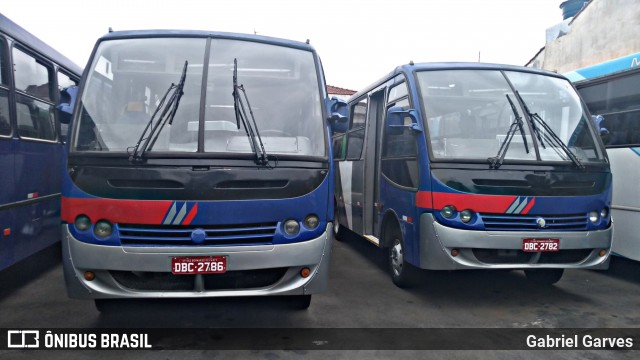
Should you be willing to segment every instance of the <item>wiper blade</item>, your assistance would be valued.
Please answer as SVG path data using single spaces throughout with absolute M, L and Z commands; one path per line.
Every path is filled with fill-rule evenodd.
M 181 76 L 178 84 L 172 83 L 167 90 L 140 136 L 129 158 L 130 161 L 141 161 L 144 153 L 152 148 L 156 142 L 162 130 L 167 123 L 171 125 L 179 106 L 182 95 L 187 73 L 188 61 L 185 60 Z M 160 115 L 155 123 L 153 122 L 160 111 Z M 165 102 L 169 95 L 169 101 Z
M 554 145 L 552 146 L 559 156 L 566 160 L 567 159 L 571 160 L 578 168 L 584 168 L 584 166 L 573 152 L 568 147 L 539 114 L 531 112 L 520 94 L 517 90 L 515 93 L 523 105 L 524 109 L 531 119 L 532 121 L 532 126 L 543 148 L 545 148 L 542 138 L 547 141 L 548 146 L 554 144 L 562 149 L 566 156 L 564 158 Z M 540 125 L 544 131 L 543 133 L 536 125 Z
M 522 118 L 519 114 L 513 102 L 510 98 L 508 94 L 505 95 L 510 105 L 515 118 L 511 125 L 503 142 L 498 152 L 495 157 L 491 157 L 487 159 L 490 163 L 490 168 L 497 169 L 501 166 L 503 162 L 512 139 L 515 134 L 515 132 L 519 130 L 521 135 L 523 139 L 523 143 L 527 154 L 529 153 L 529 149 L 527 140 L 524 131 Z
M 237 76 L 237 59 L 234 58 L 233 83 L 234 108 L 238 129 L 240 129 L 241 122 L 249 139 L 250 146 L 255 155 L 255 163 L 258 165 L 268 165 L 268 157 L 266 152 L 250 105 L 249 100 L 243 85 L 238 85 Z M 250 115 L 250 120 L 247 118 L 247 107 Z M 241 91 L 243 96 L 239 95 Z M 244 103 L 246 101 L 246 108 Z

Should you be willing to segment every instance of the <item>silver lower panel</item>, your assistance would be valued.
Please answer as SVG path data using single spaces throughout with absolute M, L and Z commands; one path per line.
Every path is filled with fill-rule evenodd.
M 298 243 L 274 245 L 205 247 L 138 247 L 104 246 L 90 244 L 79 241 L 70 234 L 65 224 L 62 228 L 63 262 L 65 279 L 68 295 L 73 298 L 93 299 L 102 298 L 181 298 L 274 295 L 304 295 L 322 292 L 326 289 L 333 236 L 332 223 L 329 223 L 323 234 L 315 239 Z M 234 272 L 258 273 L 265 269 L 282 268 L 284 273 L 275 283 L 260 287 L 213 290 L 207 289 L 202 278 L 194 278 L 194 285 L 192 289 L 184 290 L 144 290 L 149 286 L 132 287 L 130 282 L 124 285 L 111 275 L 116 272 L 146 275 L 160 274 L 179 283 L 185 278 L 173 278 L 188 276 L 201 277 L 205 275 L 171 275 L 171 259 L 175 256 L 220 256 L 227 256 L 227 274 Z M 299 274 L 302 267 L 310 267 L 312 276 L 303 279 Z M 84 271 L 93 271 L 97 277 L 92 281 L 84 280 Z M 274 273 L 270 269 L 264 272 Z
M 437 222 L 431 214 L 423 214 L 420 218 L 420 267 L 425 269 L 442 270 L 473 269 L 530 269 L 553 268 L 577 268 L 604 269 L 608 268 L 612 240 L 612 226 L 607 229 L 595 231 L 558 232 L 490 231 L 462 230 L 445 226 Z M 522 253 L 522 241 L 526 238 L 560 238 L 560 253 Z M 458 255 L 454 257 L 450 254 L 453 249 L 458 249 Z M 600 256 L 599 252 L 606 249 L 606 256 Z

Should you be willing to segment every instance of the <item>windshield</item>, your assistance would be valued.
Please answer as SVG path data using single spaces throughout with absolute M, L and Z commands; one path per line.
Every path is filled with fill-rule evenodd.
M 514 125 L 518 123 L 518 116 L 523 120 L 522 130 L 518 127 L 503 155 L 505 161 L 571 161 L 575 157 L 580 162 L 602 161 L 603 156 L 593 133 L 589 127 L 587 115 L 579 97 L 568 81 L 558 78 L 531 73 L 493 70 L 444 70 L 419 72 L 417 76 L 426 113 L 433 158 L 438 159 L 459 159 L 487 161 L 496 157 Z M 563 142 L 547 140 L 556 137 Z M 566 148 L 572 153 L 567 155 Z M 521 101 L 527 105 L 524 109 Z
M 184 64 L 188 64 L 181 98 L 172 121 L 161 127 L 153 147 L 146 153 L 216 153 L 253 154 L 253 150 L 244 129 L 238 129 L 234 108 L 233 83 L 234 58 L 238 64 L 237 72 L 238 84 L 242 85 L 251 101 L 252 110 L 266 151 L 271 155 L 292 155 L 325 156 L 325 140 L 319 85 L 313 52 L 303 50 L 247 41 L 212 39 L 208 58 L 205 62 L 207 38 L 141 38 L 103 41 L 97 50 L 83 91 L 80 116 L 75 134 L 74 149 L 80 151 L 119 152 L 131 154 L 151 117 L 162 104 L 162 100 L 171 84 L 177 84 L 180 79 Z

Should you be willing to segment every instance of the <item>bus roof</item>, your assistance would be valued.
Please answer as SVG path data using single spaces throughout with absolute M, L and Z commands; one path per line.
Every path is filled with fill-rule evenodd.
M 395 76 L 401 74 L 409 74 L 415 71 L 453 70 L 501 70 L 527 72 L 548 76 L 563 78 L 565 77 L 557 73 L 541 69 L 513 65 L 472 62 L 434 62 L 432 63 L 413 63 L 401 65 L 397 67 L 392 71 L 375 82 L 366 87 L 350 97 L 350 99 L 356 98 L 374 89 Z
M 41 54 L 47 57 L 52 61 L 76 74 L 82 74 L 82 68 L 65 56 L 8 18 L 0 13 L 0 24 L 2 24 L 2 28 L 0 30 L 23 45 L 31 48 Z
M 259 42 L 276 45 L 291 47 L 314 52 L 315 54 L 315 49 L 308 43 L 279 38 L 260 35 L 210 31 L 192 30 L 172 30 L 161 29 L 157 30 L 137 30 L 115 31 L 108 33 L 101 37 L 98 41 L 107 40 L 133 38 L 164 37 L 208 37 Z
M 588 80 L 621 72 L 640 67 L 640 52 L 614 59 L 565 73 L 564 75 L 573 82 Z

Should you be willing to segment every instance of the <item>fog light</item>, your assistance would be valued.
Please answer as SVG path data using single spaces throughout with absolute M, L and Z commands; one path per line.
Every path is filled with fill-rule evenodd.
M 284 222 L 284 230 L 287 235 L 295 235 L 299 232 L 300 226 L 296 220 L 288 220 Z
M 472 220 L 472 212 L 469 210 L 462 210 L 464 211 L 460 212 L 460 218 L 462 222 L 467 223 Z
M 93 281 L 95 279 L 95 275 L 94 273 L 90 271 L 86 271 L 84 274 L 84 279 L 88 281 Z
M 603 249 L 599 251 L 599 255 L 600 257 L 604 257 L 607 253 L 607 250 Z
M 80 231 L 85 231 L 89 230 L 91 226 L 91 222 L 88 216 L 84 215 L 78 215 L 75 220 L 74 224 L 76 228 Z
M 311 230 L 315 229 L 319 224 L 319 218 L 315 215 L 310 215 L 305 218 L 304 223 L 307 228 Z
M 457 249 L 452 249 L 451 252 L 451 256 L 456 257 L 459 255 L 459 250 Z
M 304 278 L 306 278 L 310 276 L 311 275 L 311 271 L 308 267 L 304 267 L 300 272 L 300 275 Z
M 112 234 L 113 230 L 113 226 L 108 221 L 104 220 L 99 220 L 96 224 L 94 228 L 94 233 L 97 237 L 102 238 L 106 238 L 110 236 Z
M 589 221 L 592 223 L 596 223 L 599 219 L 599 213 L 595 211 L 591 211 L 589 214 Z
M 605 208 L 603 208 L 600 212 L 600 217 L 604 219 L 605 218 L 606 218 L 608 214 L 608 210 Z
M 449 219 L 453 217 L 455 215 L 456 211 L 455 207 L 450 205 L 446 205 L 448 206 L 443 207 L 441 211 L 441 215 L 446 218 Z

